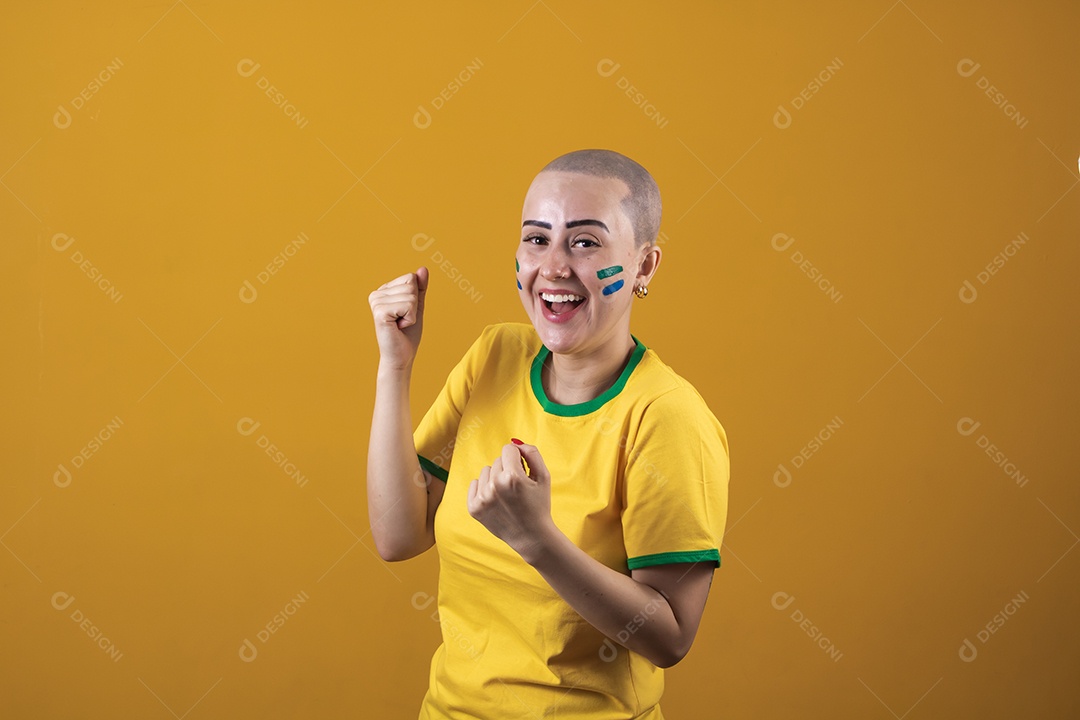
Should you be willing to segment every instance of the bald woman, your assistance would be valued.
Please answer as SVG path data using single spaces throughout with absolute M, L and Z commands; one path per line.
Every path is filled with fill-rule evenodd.
M 644 297 L 659 266 L 660 193 L 652 176 L 637 162 L 610 150 L 578 150 L 554 159 L 534 178 L 525 197 L 515 260 L 516 285 L 528 322 L 488 325 L 454 369 L 414 432 L 409 407 L 410 372 L 420 343 L 429 275 L 425 266 L 386 283 L 369 296 L 380 354 L 367 474 L 369 517 L 378 552 L 387 561 L 405 560 L 435 545 L 440 561 L 438 608 L 443 641 L 434 655 L 419 718 L 662 718 L 663 669 L 680 662 L 692 645 L 705 606 L 726 523 L 729 459 L 726 433 L 698 392 L 631 332 L 631 310 Z

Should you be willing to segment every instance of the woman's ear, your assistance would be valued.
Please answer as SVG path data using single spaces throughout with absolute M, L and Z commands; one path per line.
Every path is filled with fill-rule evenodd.
M 638 265 L 638 271 L 635 281 L 634 288 L 648 285 L 659 266 L 662 257 L 662 253 L 658 245 L 654 244 L 650 244 L 643 247 L 640 252 L 641 256 Z

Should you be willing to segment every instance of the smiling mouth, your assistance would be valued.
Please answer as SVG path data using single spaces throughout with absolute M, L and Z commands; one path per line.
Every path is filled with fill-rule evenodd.
M 546 308 L 551 312 L 557 315 L 572 311 L 585 301 L 585 297 L 570 293 L 556 294 L 541 292 L 539 295 Z

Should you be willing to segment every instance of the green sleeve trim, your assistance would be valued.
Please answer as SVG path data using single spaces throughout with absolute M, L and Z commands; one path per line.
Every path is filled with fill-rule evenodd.
M 668 552 L 641 556 L 627 559 L 627 564 L 630 570 L 637 568 L 674 563 L 715 562 L 716 566 L 720 567 L 721 561 L 719 551 L 715 549 L 696 551 Z
M 423 456 L 417 455 L 421 468 L 445 483 L 448 479 L 448 472 Z
M 530 380 L 534 396 L 545 412 L 556 416 L 569 417 L 581 416 L 594 412 L 620 393 L 648 348 L 639 339 L 631 334 L 635 347 L 629 359 L 615 383 L 597 397 L 592 400 L 576 404 L 564 405 L 553 402 L 547 396 L 542 383 L 542 369 L 545 361 L 550 354 L 550 350 L 546 346 L 542 346 L 532 363 L 530 373 Z

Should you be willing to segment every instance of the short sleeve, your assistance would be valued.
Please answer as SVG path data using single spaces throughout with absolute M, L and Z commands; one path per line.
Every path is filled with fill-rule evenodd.
M 414 433 L 414 444 L 422 469 L 445 482 L 448 478 L 451 459 L 458 429 L 475 380 L 483 364 L 494 328 L 490 325 L 483 332 L 449 374 L 443 388 L 425 414 Z
M 643 413 L 626 465 L 622 523 L 629 568 L 687 562 L 709 562 L 720 566 L 720 549 L 726 522 L 730 467 L 727 436 L 725 430 L 693 387 L 685 386 L 667 392 L 650 403 Z

